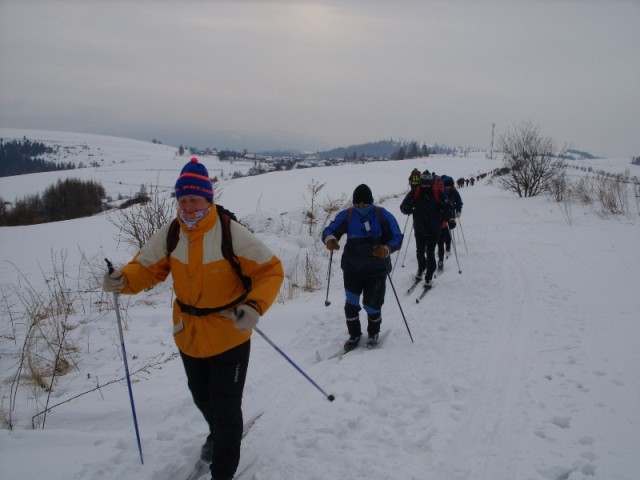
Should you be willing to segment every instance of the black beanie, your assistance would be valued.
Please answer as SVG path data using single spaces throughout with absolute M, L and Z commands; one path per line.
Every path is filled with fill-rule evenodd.
M 353 195 L 353 204 L 365 203 L 366 204 L 373 204 L 373 198 L 371 190 L 366 184 L 361 184 L 354 190 Z

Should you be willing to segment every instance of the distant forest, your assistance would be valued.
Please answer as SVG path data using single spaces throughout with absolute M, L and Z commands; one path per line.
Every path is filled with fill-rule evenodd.
M 400 160 L 410 158 L 425 157 L 434 154 L 453 154 L 458 151 L 454 148 L 448 147 L 435 144 L 431 146 L 413 141 L 402 141 L 390 139 L 338 148 L 326 151 L 319 152 L 320 158 L 326 159 L 335 158 L 343 158 L 347 160 L 354 160 L 369 157 L 384 158 Z
M 104 199 L 106 195 L 104 187 L 99 183 L 92 181 L 84 181 L 72 178 L 59 181 L 54 185 L 47 188 L 43 194 L 28 195 L 12 204 L 6 201 L 0 197 L 0 226 L 30 225 L 90 216 L 102 211 Z
M 74 169 L 75 167 L 73 163 L 58 163 L 44 160 L 36 157 L 48 153 L 55 152 L 52 148 L 38 142 L 32 142 L 25 137 L 22 141 L 14 140 L 6 142 L 0 138 L 0 177 L 51 171 Z

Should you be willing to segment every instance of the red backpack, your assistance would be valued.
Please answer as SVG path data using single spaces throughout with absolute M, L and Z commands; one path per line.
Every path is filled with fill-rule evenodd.
M 440 202 L 441 195 L 444 195 L 444 185 L 441 177 L 437 175 L 433 177 L 432 183 L 432 187 L 434 194 L 434 198 L 436 202 Z M 414 189 L 413 196 L 414 200 L 418 198 L 420 193 L 420 185 L 417 185 Z

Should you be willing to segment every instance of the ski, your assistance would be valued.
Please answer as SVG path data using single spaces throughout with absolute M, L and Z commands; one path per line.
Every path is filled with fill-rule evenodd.
M 366 345 L 366 339 L 365 342 L 365 349 L 374 349 L 379 347 L 383 342 L 387 338 L 391 331 L 390 328 L 379 335 L 377 345 L 371 346 Z M 359 346 L 348 350 L 343 348 L 339 350 L 339 351 L 328 357 L 328 359 L 336 358 L 337 357 L 342 358 L 346 354 L 360 348 Z
M 208 473 L 210 465 L 204 462 L 200 459 L 198 459 L 192 469 L 190 473 L 186 478 L 186 480 L 199 480 L 200 478 Z M 242 438 L 244 439 L 256 422 L 263 414 L 265 412 L 259 412 L 244 423 L 243 428 Z
M 379 335 L 378 340 L 376 345 L 369 345 L 365 344 L 366 348 L 368 349 L 372 349 L 379 348 L 387 337 L 388 337 L 391 331 L 390 329 L 386 330 L 386 331 Z
M 188 477 L 186 477 L 186 480 L 199 480 L 203 476 L 208 473 L 210 465 L 206 463 L 199 459 L 196 463 Z
M 409 295 L 415 290 L 417 286 L 421 283 L 422 279 L 417 279 L 419 280 L 414 280 L 414 283 L 411 285 L 407 291 L 407 295 Z
M 234 480 L 241 480 L 245 478 L 250 478 L 247 476 L 251 472 L 251 468 L 254 466 L 258 459 L 254 457 L 245 465 L 239 467 L 234 476 Z M 206 465 L 206 470 L 202 472 L 199 476 L 193 478 L 193 480 L 209 480 L 210 476 L 208 469 L 209 465 Z
M 249 478 L 248 476 L 251 472 L 252 468 L 255 464 L 257 461 L 257 457 L 253 457 L 247 464 L 242 467 L 240 467 L 233 478 L 235 479 L 233 480 L 241 480 L 245 478 Z
M 257 461 L 257 457 L 253 457 L 249 462 L 244 465 L 240 465 L 233 478 L 235 480 L 248 479 L 253 467 Z M 207 471 L 203 472 L 199 477 L 195 477 L 194 480 L 210 480 L 210 475 L 207 467 Z
M 341 348 L 340 350 L 333 354 L 328 357 L 327 359 L 332 359 L 337 357 L 342 358 L 342 356 L 358 348 L 358 346 L 355 347 L 350 349 Z
M 416 303 L 419 303 L 433 287 L 432 285 L 425 285 L 424 284 L 423 289 L 418 298 L 416 298 Z

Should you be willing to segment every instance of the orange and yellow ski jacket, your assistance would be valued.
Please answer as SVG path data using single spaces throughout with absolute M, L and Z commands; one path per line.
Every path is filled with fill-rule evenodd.
M 201 316 L 190 315 L 181 311 L 178 301 L 196 309 L 214 308 L 225 305 L 239 297 L 244 291 L 242 283 L 232 266 L 222 255 L 222 225 L 216 210 L 212 204 L 211 212 L 190 229 L 179 218 L 180 226 L 179 239 L 175 249 L 168 256 L 167 239 L 170 222 L 153 234 L 132 260 L 121 269 L 125 279 L 125 286 L 121 294 L 135 294 L 165 280 L 171 272 L 176 299 L 173 306 L 173 330 L 175 343 L 180 350 L 189 356 L 203 358 L 220 354 L 245 342 L 250 338 L 251 332 L 242 332 L 234 327 L 232 320 L 218 313 Z M 242 225 L 232 221 L 230 226 L 234 253 L 238 257 L 243 273 L 252 279 L 252 289 L 245 300 L 263 316 L 274 301 L 284 278 L 284 271 L 280 260 L 254 235 Z

